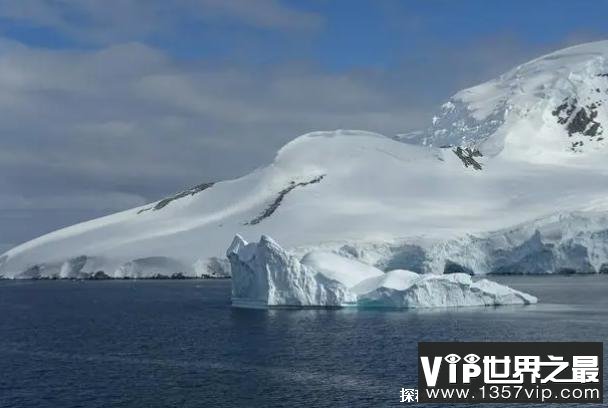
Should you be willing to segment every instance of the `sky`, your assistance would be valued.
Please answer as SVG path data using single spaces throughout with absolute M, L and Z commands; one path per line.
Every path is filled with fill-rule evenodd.
M 278 148 L 297 136 L 310 131 L 344 128 L 370 130 L 389 136 L 426 127 L 437 107 L 459 89 L 484 82 L 519 64 L 561 47 L 608 38 L 608 0 L 549 1 L 447 0 L 67 0 L 0 0 L 0 252 L 40 235 L 74 223 L 137 206 L 200 183 L 238 177 L 271 161 Z

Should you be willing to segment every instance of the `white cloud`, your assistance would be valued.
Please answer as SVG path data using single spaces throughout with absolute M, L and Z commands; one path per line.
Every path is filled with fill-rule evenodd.
M 314 30 L 322 25 L 322 18 L 316 14 L 288 7 L 278 0 L 172 0 L 108 0 L 104 1 L 92 0 L 0 0 L 0 17 L 25 24 L 55 29 L 79 41 L 104 43 L 145 38 L 150 35 L 174 30 L 185 22 L 205 23 L 210 24 L 232 22 L 256 28 L 289 31 Z

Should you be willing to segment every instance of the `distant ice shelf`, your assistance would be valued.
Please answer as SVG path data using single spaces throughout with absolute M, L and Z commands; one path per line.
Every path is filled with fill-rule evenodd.
M 276 306 L 311 307 L 413 308 L 430 308 L 476 306 L 525 305 L 537 303 L 536 297 L 486 279 L 475 281 L 467 274 L 459 273 L 441 275 L 417 273 L 405 270 L 395 270 L 384 272 L 376 268 L 331 252 L 313 251 L 299 259 L 286 251 L 268 236 L 262 236 L 258 243 L 249 243 L 237 234 L 227 251 L 232 270 L 232 303 L 234 307 L 263 308 Z

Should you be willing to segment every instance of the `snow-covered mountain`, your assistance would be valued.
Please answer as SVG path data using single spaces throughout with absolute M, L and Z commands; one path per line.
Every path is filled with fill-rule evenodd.
M 267 233 L 295 253 L 315 247 L 326 247 L 386 269 L 409 269 L 417 272 L 540 273 L 564 271 L 597 272 L 608 267 L 608 166 L 605 134 L 608 130 L 608 40 L 565 49 L 526 63 L 489 82 L 459 92 L 444 104 L 428 130 L 392 138 L 361 131 L 314 132 L 297 138 L 280 149 L 272 163 L 240 179 L 200 185 L 158 202 L 66 228 L 23 244 L 0 256 L 0 273 L 6 277 L 83 276 L 100 271 L 113 277 L 130 276 L 223 274 L 228 269 L 224 251 L 236 232 L 251 241 Z
M 431 146 L 460 146 L 478 150 L 487 155 L 509 155 L 521 160 L 562 164 L 566 161 L 579 161 L 582 157 L 568 153 L 580 153 L 603 152 L 606 142 L 605 125 L 608 118 L 608 108 L 605 104 L 608 97 L 608 40 L 568 48 L 539 58 L 515 68 L 496 79 L 459 92 L 442 105 L 440 113 L 434 117 L 432 125 L 427 131 L 411 133 L 409 141 Z

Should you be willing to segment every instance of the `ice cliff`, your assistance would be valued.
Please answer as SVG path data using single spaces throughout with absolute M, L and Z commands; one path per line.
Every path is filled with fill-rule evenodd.
M 248 243 L 238 234 L 227 251 L 232 270 L 232 304 L 237 307 L 262 308 L 276 306 L 315 307 L 336 307 L 430 308 L 439 307 L 486 306 L 537 303 L 535 297 L 485 279 L 474 281 L 469 275 L 461 273 L 442 275 L 427 274 L 423 275 L 405 270 L 393 270 L 385 273 L 380 270 L 334 253 L 318 251 L 309 253 L 300 259 L 288 253 L 268 236 L 262 236 L 258 243 Z

